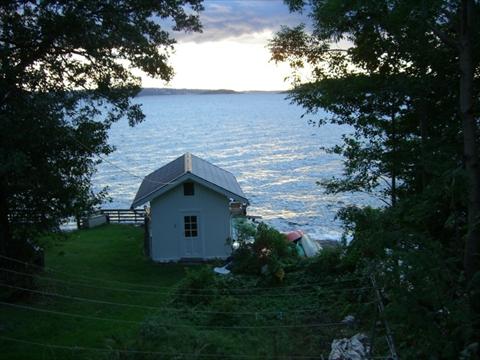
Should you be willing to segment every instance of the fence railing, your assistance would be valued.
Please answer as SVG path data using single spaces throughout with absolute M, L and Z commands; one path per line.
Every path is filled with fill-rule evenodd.
M 101 209 L 99 213 L 108 217 L 110 223 L 126 223 L 143 224 L 145 217 L 146 213 L 144 209 Z
M 88 222 L 90 218 L 99 215 L 105 215 L 107 223 L 132 224 L 144 225 L 146 212 L 144 209 L 101 209 L 87 217 L 83 217 L 77 220 L 77 228 L 83 228 L 88 227 Z

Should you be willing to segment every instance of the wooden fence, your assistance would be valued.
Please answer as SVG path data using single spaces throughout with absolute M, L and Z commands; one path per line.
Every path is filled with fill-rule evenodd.
M 90 217 L 98 215 L 105 215 L 106 217 L 107 223 L 132 224 L 144 225 L 145 221 L 145 217 L 146 213 L 144 209 L 101 209 L 90 215 Z M 88 216 L 77 219 L 77 228 L 84 228 L 88 227 L 88 221 L 89 217 Z
M 144 224 L 144 221 L 146 213 L 144 209 L 136 209 L 138 210 L 130 209 L 100 209 L 99 213 L 106 216 L 110 223 L 117 223 Z
M 90 218 L 100 215 L 105 215 L 107 223 L 131 224 L 144 225 L 145 221 L 146 211 L 143 209 L 100 209 L 91 214 L 86 214 L 76 219 L 76 224 L 78 229 L 88 227 Z M 10 223 L 24 225 L 43 225 L 48 224 L 50 219 L 41 213 L 35 212 L 29 209 L 15 209 L 9 213 L 8 217 Z M 71 229 L 74 224 L 70 220 L 68 228 Z

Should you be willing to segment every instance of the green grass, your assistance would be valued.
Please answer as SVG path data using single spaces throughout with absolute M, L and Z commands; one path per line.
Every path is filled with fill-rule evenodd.
M 329 283 L 335 276 L 329 277 L 330 269 L 318 265 L 332 263 L 320 257 L 312 263 L 301 260 L 288 268 L 283 282 L 279 284 L 267 275 L 241 275 L 224 277 L 213 274 L 211 265 L 195 267 L 194 271 L 184 272 L 185 265 L 171 264 L 154 264 L 143 256 L 143 229 L 128 226 L 110 225 L 88 230 L 84 230 L 46 239 L 46 266 L 58 272 L 45 272 L 35 281 L 38 290 L 74 297 L 68 299 L 51 296 L 37 295 L 17 299 L 14 304 L 52 311 L 95 317 L 99 319 L 76 318 L 0 305 L 0 335 L 45 344 L 88 347 L 146 351 L 176 355 L 161 358 L 174 359 L 224 358 L 233 354 L 247 358 L 266 359 L 289 358 L 293 355 L 328 357 L 332 339 L 350 336 L 372 325 L 362 320 L 361 305 L 370 296 L 362 290 L 344 293 L 342 288 L 360 286 L 354 282 L 325 285 L 307 285 L 317 282 Z M 0 340 L 0 359 L 158 359 L 157 355 L 102 353 L 77 349 L 57 349 L 50 347 Z M 359 315 L 359 326 L 345 327 L 337 324 L 346 314 Z M 155 307 L 151 308 L 117 306 L 118 303 Z M 110 302 L 110 304 L 88 303 L 85 299 Z M 366 305 L 363 313 L 370 314 L 372 305 Z M 119 319 L 125 322 L 105 321 L 99 318 Z M 156 309 L 161 307 L 175 308 L 175 311 Z M 287 288 L 305 283 L 304 288 Z M 315 326 L 332 322 L 334 326 Z
M 165 304 L 170 288 L 184 277 L 184 265 L 170 264 L 155 264 L 144 257 L 142 248 L 143 244 L 143 230 L 137 227 L 121 225 L 109 225 L 92 229 L 73 232 L 63 236 L 55 237 L 47 242 L 45 258 L 47 267 L 58 270 L 58 272 L 45 272 L 35 280 L 39 290 L 71 296 L 111 302 L 134 304 L 158 307 L 165 306 L 174 306 Z M 127 338 L 137 332 L 139 325 L 135 324 L 76 318 L 4 306 L 0 306 L 0 335 L 42 343 L 105 348 L 110 338 Z M 112 318 L 140 322 L 148 316 L 156 314 L 159 310 L 92 303 L 37 294 L 23 297 L 21 301 L 14 304 L 95 317 Z M 1 352 L 0 359 L 92 359 L 101 358 L 102 354 L 76 350 L 70 351 L 0 340 Z M 56 282 L 44 279 L 48 276 L 68 283 Z M 139 290 L 130 292 L 118 289 Z

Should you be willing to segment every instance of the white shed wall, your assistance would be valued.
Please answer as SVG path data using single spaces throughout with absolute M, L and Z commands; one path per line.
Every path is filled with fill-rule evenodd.
M 152 200 L 150 204 L 151 208 L 151 258 L 155 261 L 163 262 L 168 261 L 174 261 L 187 257 L 207 259 L 224 258 L 230 256 L 231 248 L 226 245 L 226 240 L 230 235 L 230 220 L 229 201 L 226 197 L 195 182 L 195 192 L 193 196 L 185 196 L 183 192 L 183 185 L 181 184 L 164 194 Z M 198 243 L 192 244 L 197 250 L 195 254 L 186 254 L 186 240 L 184 236 L 184 218 L 188 215 L 198 215 L 199 229 Z

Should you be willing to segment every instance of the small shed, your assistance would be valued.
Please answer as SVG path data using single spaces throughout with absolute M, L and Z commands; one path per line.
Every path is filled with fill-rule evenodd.
M 150 202 L 149 220 L 146 231 L 145 253 L 153 260 L 159 262 L 164 262 L 184 260 L 205 260 L 218 258 L 223 259 L 230 255 L 231 247 L 227 241 L 231 236 L 232 217 L 238 215 L 238 207 L 244 214 L 249 203 L 233 174 L 189 153 L 188 152 L 148 175 L 143 180 L 132 204 L 132 209 Z

